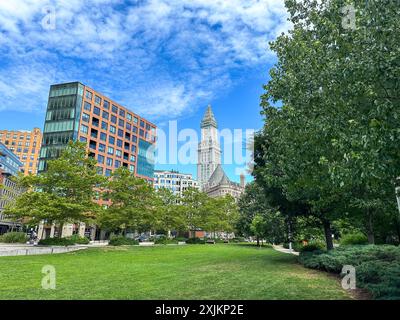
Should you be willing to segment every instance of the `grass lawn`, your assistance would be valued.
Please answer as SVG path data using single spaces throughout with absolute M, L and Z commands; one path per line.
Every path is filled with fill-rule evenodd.
M 227 244 L 204 245 L 102 248 L 96 248 L 63 254 L 11 257 L 0 257 L 0 299 L 350 299 L 349 294 L 342 289 L 338 280 L 324 273 L 304 268 L 296 262 L 296 257 L 266 248 L 259 249 L 254 246 Z M 56 269 L 56 290 L 45 290 L 41 288 L 42 275 L 41 270 L 44 265 L 53 265 Z

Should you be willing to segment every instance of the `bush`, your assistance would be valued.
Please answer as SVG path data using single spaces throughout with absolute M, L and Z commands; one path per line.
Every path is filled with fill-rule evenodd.
M 73 245 L 75 244 L 73 240 L 69 238 L 48 238 L 40 240 L 38 244 L 41 245 L 60 246 L 66 246 Z
M 86 237 L 80 237 L 79 235 L 75 234 L 68 238 L 70 239 L 76 244 L 89 244 L 90 242 L 90 240 Z
M 28 237 L 25 233 L 21 232 L 10 232 L 3 234 L 0 238 L 0 242 L 9 243 L 25 243 L 28 241 Z
M 161 244 L 165 245 L 170 244 L 178 244 L 178 240 L 174 239 L 170 239 L 163 237 L 155 240 L 155 244 Z
M 364 234 L 360 233 L 353 233 L 355 234 L 350 234 L 344 235 L 341 239 L 340 244 L 343 245 L 364 245 L 368 244 L 368 240 L 366 236 Z
M 356 273 L 357 287 L 366 289 L 370 291 L 375 299 L 400 299 L 400 247 L 388 245 L 359 245 L 357 246 L 344 246 L 328 252 L 317 251 L 311 252 L 302 252 L 299 257 L 299 261 L 305 266 L 309 268 L 318 269 L 339 274 L 344 265 L 353 265 L 356 269 Z
M 188 238 L 182 237 L 178 237 L 174 238 L 176 241 L 181 242 L 185 242 L 189 239 Z
M 324 250 L 326 245 L 320 242 L 311 242 L 306 245 L 300 247 L 295 251 L 304 252 L 311 252 L 319 250 Z
M 199 238 L 195 237 L 197 238 L 191 238 L 186 241 L 187 244 L 205 244 L 205 240 L 203 240 Z
M 237 243 L 241 242 L 245 242 L 245 241 L 244 237 L 236 237 L 234 238 L 230 241 Z
M 139 243 L 138 241 L 133 239 L 127 238 L 123 236 L 119 235 L 115 236 L 113 236 L 110 238 L 109 245 L 113 246 L 130 245 L 138 245 Z

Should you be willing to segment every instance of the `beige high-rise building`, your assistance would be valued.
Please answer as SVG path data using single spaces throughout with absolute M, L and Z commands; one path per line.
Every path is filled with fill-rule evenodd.
M 23 170 L 25 175 L 32 174 L 37 174 L 38 162 L 42 139 L 42 134 L 40 128 L 35 128 L 31 131 L 23 130 L 14 131 L 8 130 L 0 130 L 0 142 L 2 143 L 19 158 L 23 165 L 21 169 Z

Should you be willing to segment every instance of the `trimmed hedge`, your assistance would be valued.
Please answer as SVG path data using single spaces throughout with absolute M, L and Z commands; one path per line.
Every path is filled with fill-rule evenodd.
M 23 232 L 9 232 L 0 236 L 0 242 L 7 243 L 25 243 L 28 241 L 29 237 Z
M 47 245 L 62 246 L 66 246 L 78 244 L 89 244 L 89 239 L 85 237 L 81 237 L 78 235 L 71 235 L 73 236 L 62 238 L 48 238 L 40 240 L 38 244 L 41 245 Z
M 117 235 L 119 236 L 113 236 L 110 238 L 109 245 L 113 246 L 130 245 L 139 245 L 139 241 L 133 239 L 127 238 L 123 236 Z
M 341 238 L 340 243 L 342 245 L 364 245 L 368 244 L 368 240 L 366 236 L 364 234 L 360 233 L 356 233 L 352 234 L 349 234 L 345 235 Z
M 157 239 L 154 241 L 156 245 L 157 244 L 161 244 L 165 245 L 170 244 L 178 244 L 178 240 L 174 239 L 170 239 L 162 237 L 162 238 Z
M 40 245 L 61 246 L 66 246 L 73 245 L 75 244 L 74 240 L 73 240 L 69 238 L 48 238 L 40 240 L 38 244 Z
M 375 299 L 400 299 L 400 247 L 389 245 L 360 245 L 358 246 L 344 246 L 328 252 L 323 251 L 303 252 L 299 255 L 299 260 L 305 267 L 322 270 L 338 274 L 340 273 L 344 265 L 353 265 L 356 269 L 356 273 L 357 287 L 369 290 Z
M 187 244 L 205 244 L 205 240 L 203 240 L 199 238 L 195 237 L 197 238 L 191 238 L 186 241 Z

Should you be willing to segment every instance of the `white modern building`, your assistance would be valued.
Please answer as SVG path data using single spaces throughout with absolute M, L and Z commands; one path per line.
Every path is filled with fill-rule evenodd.
M 175 195 L 179 195 L 181 196 L 183 192 L 189 188 L 194 188 L 199 189 L 199 183 L 193 178 L 191 174 L 181 173 L 173 170 L 169 171 L 155 170 L 154 175 L 154 187 L 156 190 L 160 188 L 166 188 L 172 191 Z

